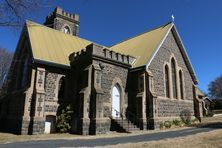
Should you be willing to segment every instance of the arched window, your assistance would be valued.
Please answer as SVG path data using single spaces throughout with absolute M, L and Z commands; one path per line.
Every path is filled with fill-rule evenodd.
M 182 71 L 180 69 L 179 74 L 180 88 L 180 95 L 181 99 L 184 99 L 184 95 L 183 84 L 183 78 Z
M 22 88 L 26 87 L 28 79 L 28 72 L 29 68 L 28 70 L 29 66 L 29 60 L 27 56 L 24 61 L 22 74 L 23 76 L 22 77 L 21 86 Z
M 120 117 L 120 101 L 121 95 L 120 97 L 121 93 L 120 88 L 118 85 L 119 84 L 115 85 L 112 89 L 112 117 Z
M 176 66 L 175 61 L 173 58 L 171 61 L 172 78 L 172 86 L 173 94 L 173 98 L 177 98 L 177 85 L 176 70 Z
M 169 69 L 167 65 L 165 67 L 165 87 L 166 97 L 170 98 L 170 90 L 169 77 Z
M 59 100 L 64 99 L 65 93 L 65 79 L 66 78 L 62 77 L 59 82 L 58 94 L 58 98 Z
M 70 34 L 71 32 L 69 27 L 68 26 L 64 26 L 66 27 L 63 27 L 62 31 L 67 34 Z

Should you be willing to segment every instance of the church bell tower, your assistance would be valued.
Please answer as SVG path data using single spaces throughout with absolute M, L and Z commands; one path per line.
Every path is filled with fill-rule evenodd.
M 79 32 L 79 15 L 75 14 L 71 14 L 64 11 L 59 7 L 56 7 L 54 10 L 54 12 L 48 16 L 46 18 L 44 25 L 48 27 L 53 28 L 55 29 L 74 36 L 78 36 Z

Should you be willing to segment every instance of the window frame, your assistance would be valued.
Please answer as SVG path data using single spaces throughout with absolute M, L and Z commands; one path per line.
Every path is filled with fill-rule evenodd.
M 183 74 L 182 70 L 179 70 L 179 83 L 180 87 L 179 85 L 180 89 L 180 98 L 182 99 L 186 98 L 184 96 L 184 87 Z
M 171 61 L 171 73 L 172 87 L 172 98 L 177 99 L 178 99 L 178 94 L 177 85 L 178 87 L 177 78 L 177 73 L 176 62 L 174 58 L 172 58 Z
M 164 67 L 164 76 L 165 80 L 164 78 L 165 86 L 165 96 L 168 98 L 170 98 L 170 76 L 169 72 L 170 70 L 168 65 L 166 64 Z

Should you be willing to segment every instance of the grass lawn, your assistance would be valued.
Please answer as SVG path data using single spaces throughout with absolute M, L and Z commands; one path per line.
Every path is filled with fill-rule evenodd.
M 121 144 L 113 146 L 107 146 L 109 147 L 118 148 L 116 147 L 127 148 L 135 148 L 133 147 L 139 148 L 143 148 L 147 147 L 152 148 L 222 148 L 222 116 L 218 116 L 214 117 L 211 117 L 203 118 L 202 123 L 197 124 L 191 126 L 204 127 L 218 128 L 218 129 L 207 132 L 197 134 L 184 137 L 175 138 L 162 140 L 156 141 L 147 142 L 135 143 Z
M 119 148 L 117 147 L 126 148 L 135 148 L 133 147 L 139 148 L 143 148 L 147 147 L 152 148 L 218 148 L 222 147 L 222 129 L 217 129 L 219 130 L 216 130 L 209 132 L 202 133 L 190 136 L 180 138 L 176 138 L 163 140 L 147 142 L 135 143 L 121 144 L 113 146 L 109 146 L 107 147 Z

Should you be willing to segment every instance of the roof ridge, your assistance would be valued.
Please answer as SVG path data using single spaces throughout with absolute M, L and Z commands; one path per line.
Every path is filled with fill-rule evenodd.
M 91 42 L 96 44 L 98 44 L 94 42 L 80 37 L 71 35 L 70 34 L 66 34 L 60 31 L 46 26 L 35 22 L 30 20 L 26 20 L 26 26 L 28 26 L 27 23 L 32 23 L 38 25 L 36 26 L 40 26 L 53 31 L 56 32 L 66 35 L 72 37 L 77 38 L 81 40 L 88 41 L 86 42 Z
M 168 22 L 162 25 L 160 25 L 147 31 L 145 31 L 136 35 L 123 40 L 115 44 L 114 44 L 111 46 L 109 47 L 112 48 L 114 46 L 129 40 L 137 37 L 147 33 L 153 31 L 162 27 L 164 27 L 174 22 L 171 21 L 169 22 Z

